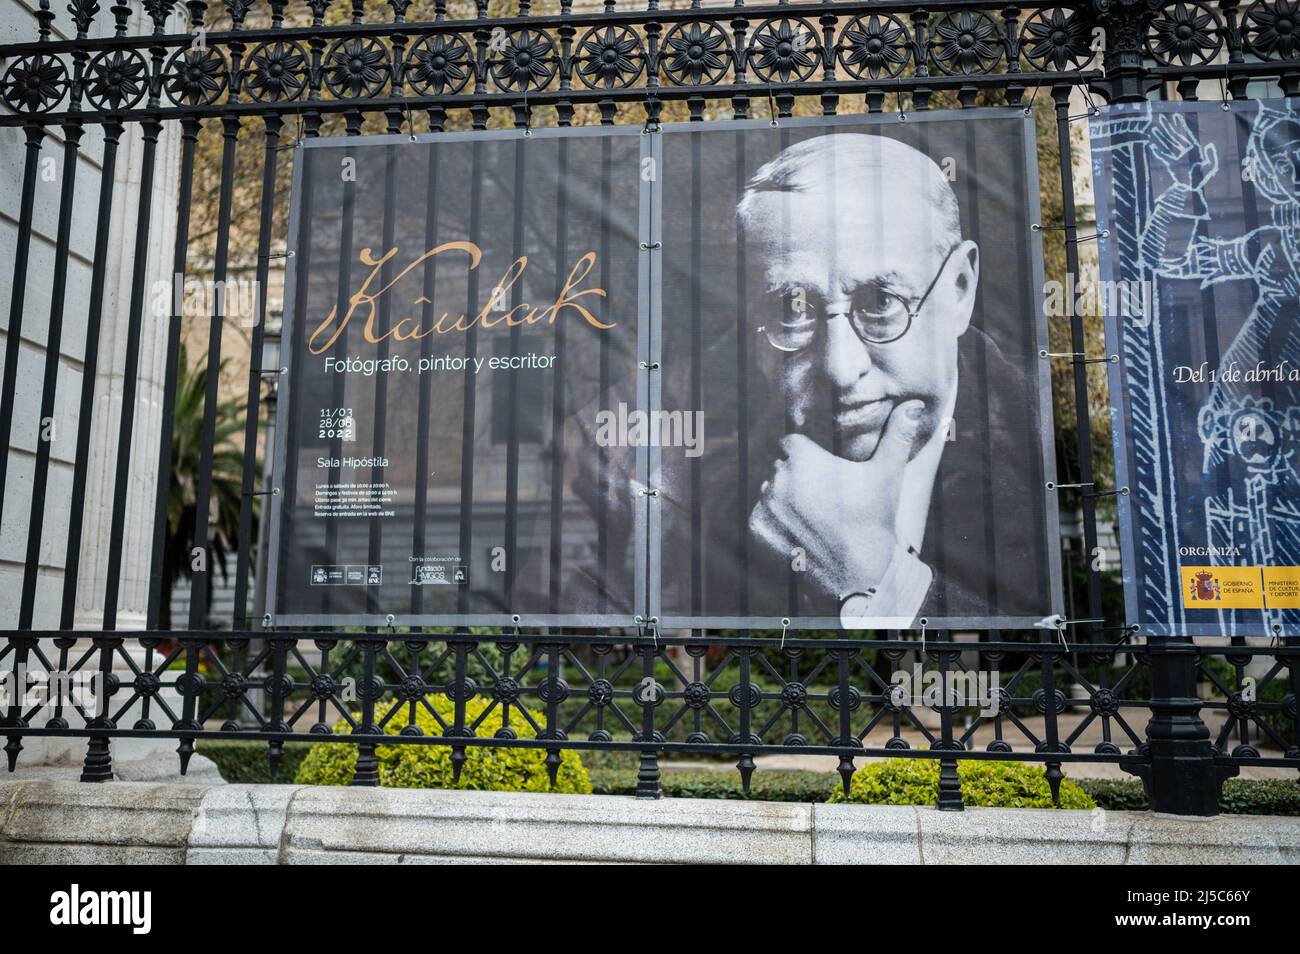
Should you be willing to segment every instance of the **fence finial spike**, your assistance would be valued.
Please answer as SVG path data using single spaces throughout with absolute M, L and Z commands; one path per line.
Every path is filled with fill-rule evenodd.
M 1056 762 L 1050 762 L 1046 764 L 1045 775 L 1051 791 L 1053 805 L 1057 808 L 1061 808 L 1060 799 L 1061 784 L 1064 778 L 1060 763 Z
M 549 780 L 550 788 L 554 789 L 557 783 L 558 772 L 562 763 L 560 752 L 556 749 L 548 749 L 545 761 L 546 769 Z
M 840 760 L 837 770 L 842 780 L 843 790 L 846 799 L 849 797 L 851 789 L 851 781 L 855 772 L 855 766 L 852 758 L 843 755 Z
M 20 736 L 8 736 L 4 750 L 6 753 L 8 771 L 12 773 L 16 770 L 16 765 L 19 754 L 23 748 Z
M 740 757 L 737 766 L 741 776 L 743 794 L 748 797 L 751 791 L 751 780 L 756 767 L 755 763 L 750 753 L 743 753 Z
M 178 746 L 177 750 L 180 760 L 180 773 L 183 777 L 187 774 L 188 766 L 195 749 L 194 741 L 190 738 L 183 738 Z

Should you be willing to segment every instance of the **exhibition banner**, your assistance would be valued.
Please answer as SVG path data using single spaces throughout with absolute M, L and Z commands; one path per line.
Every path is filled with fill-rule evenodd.
M 1300 117 L 1288 100 L 1216 102 L 1146 103 L 1108 107 L 1091 121 L 1104 308 L 1110 350 L 1119 357 L 1110 373 L 1127 621 L 1145 635 L 1295 635 L 1300 618 L 1300 507 L 1295 456 L 1300 428 L 1300 193 Z
M 1004 110 L 965 110 L 951 116 L 884 116 L 689 124 L 650 130 L 604 127 L 307 141 L 295 177 L 277 473 L 272 614 L 275 625 L 545 625 L 849 629 L 1050 625 L 1061 606 L 1052 449 L 1032 119 Z

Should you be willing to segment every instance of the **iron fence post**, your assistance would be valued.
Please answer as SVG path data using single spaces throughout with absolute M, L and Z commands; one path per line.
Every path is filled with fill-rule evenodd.
M 1145 99 L 1147 82 L 1144 55 L 1146 37 L 1154 15 L 1162 6 L 1162 0 L 1092 0 L 1092 7 L 1105 31 L 1103 66 L 1109 88 L 1108 100 L 1112 103 L 1139 102 Z
M 643 679 L 634 693 L 633 701 L 642 706 L 642 720 L 640 741 L 648 747 L 640 749 L 640 757 L 635 797 L 643 799 L 658 799 L 662 797 L 660 782 L 661 775 L 658 763 L 658 750 L 654 747 L 659 740 L 656 738 L 654 710 L 662 690 L 654 679 L 654 671 L 656 654 L 653 642 L 640 648 Z
M 1197 649 L 1190 639 L 1170 637 L 1149 642 L 1148 655 L 1152 669 L 1151 719 L 1147 727 L 1149 764 L 1135 767 L 1133 771 L 1144 781 L 1152 811 L 1181 815 L 1210 816 L 1218 814 L 1219 793 L 1224 779 L 1237 775 L 1237 766 L 1216 764 L 1209 730 L 1200 716 L 1201 702 L 1196 692 Z
M 953 715 L 957 708 L 952 682 L 955 658 L 959 654 L 945 644 L 941 649 L 922 651 L 922 666 L 926 656 L 930 656 L 938 662 L 941 681 L 941 698 L 937 707 L 940 717 L 940 739 L 931 747 L 952 754 L 941 757 L 936 807 L 941 811 L 964 811 L 964 806 L 956 753 L 964 750 L 964 745 L 954 737 Z M 952 642 L 951 632 L 946 630 L 939 633 L 936 642 L 948 644 Z

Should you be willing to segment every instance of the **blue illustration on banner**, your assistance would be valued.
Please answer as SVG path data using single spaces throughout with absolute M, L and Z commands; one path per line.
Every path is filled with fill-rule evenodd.
M 1109 372 L 1118 482 L 1129 491 L 1119 498 L 1127 618 L 1146 635 L 1287 635 L 1300 632 L 1300 499 L 1296 455 L 1300 429 L 1300 116 L 1286 100 L 1229 103 L 1144 103 L 1109 106 L 1091 121 L 1103 302 L 1109 349 L 1121 359 Z

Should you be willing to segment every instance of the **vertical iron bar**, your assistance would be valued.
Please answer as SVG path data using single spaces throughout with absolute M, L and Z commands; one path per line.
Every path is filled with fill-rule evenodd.
M 473 542 L 473 517 L 476 393 L 476 377 L 472 370 L 477 352 L 477 322 L 472 322 L 465 334 L 464 355 L 466 362 L 463 380 L 463 410 L 461 456 L 460 505 L 458 536 L 458 552 L 461 560 L 468 561 Z M 478 245 L 480 236 L 482 209 L 482 177 L 474 174 L 471 178 L 469 241 Z M 467 315 L 473 315 L 479 307 L 479 269 L 471 269 L 467 283 Z M 483 142 L 476 140 L 472 147 L 472 169 L 481 168 L 483 161 Z M 468 586 L 458 588 L 458 612 L 464 614 L 468 611 L 470 590 Z
M 239 116 L 223 116 L 223 144 L 221 182 L 219 198 L 218 229 L 213 271 L 215 293 L 209 329 L 199 481 L 195 502 L 194 548 L 202 548 L 199 567 L 192 571 L 189 615 L 189 629 L 194 630 L 205 628 L 209 581 L 212 573 L 209 539 L 215 433 L 220 391 L 221 352 L 225 313 L 226 285 L 234 182 L 235 148 L 240 126 Z
M 27 629 L 32 626 L 39 569 L 51 449 L 57 437 L 57 423 L 54 417 L 59 368 L 61 363 L 62 334 L 76 172 L 79 159 L 79 146 L 84 130 L 80 120 L 65 124 L 62 177 L 53 274 L 51 284 L 51 306 L 47 335 L 41 406 L 37 426 L 36 460 L 33 477 L 24 572 L 19 611 L 18 628 Z M 15 275 L 15 283 L 25 282 L 25 275 Z M 7 450 L 7 442 L 0 442 L 0 448 Z
M 520 457 L 518 416 L 519 404 L 518 374 L 508 374 L 508 410 L 504 544 L 506 559 L 504 586 L 506 612 L 513 613 L 514 586 L 517 578 L 519 466 Z M 512 246 L 512 262 L 518 261 L 524 253 L 524 212 L 521 208 L 525 187 L 526 140 L 520 139 L 515 143 L 514 158 L 514 185 L 511 200 L 514 216 Z M 509 329 L 509 354 L 516 354 L 520 351 L 521 323 L 514 318 L 515 311 L 523 306 L 523 281 L 515 281 L 511 288 L 511 310 L 507 318 Z
M 428 500 L 430 433 L 432 406 L 432 374 L 421 377 L 418 400 L 416 454 L 417 467 L 414 494 L 414 522 L 412 555 L 418 558 L 425 556 Z M 436 247 L 438 227 L 439 193 L 439 164 L 440 150 L 435 143 L 428 151 L 428 170 L 425 197 L 426 221 L 422 253 Z M 423 274 L 421 327 L 431 327 L 435 316 L 437 256 L 430 256 L 424 261 Z M 412 596 L 412 612 L 417 615 L 423 612 L 424 586 L 415 586 Z M 433 335 L 425 335 L 420 340 L 422 360 L 427 361 L 432 357 Z
M 123 127 L 120 122 L 110 121 L 103 125 L 104 149 L 100 172 L 100 187 L 84 349 L 77 438 L 64 569 L 60 629 L 71 630 L 75 624 L 76 596 L 79 574 L 85 492 L 89 473 L 89 459 L 96 378 L 98 373 L 99 343 L 103 310 L 103 300 L 117 153 Z
M 397 151 L 394 145 L 385 146 L 384 201 L 382 232 L 382 254 L 387 255 L 394 247 L 395 242 Z M 372 456 L 376 462 L 383 461 L 386 447 L 386 425 L 389 374 L 375 374 L 375 380 L 372 443 Z M 383 295 L 378 303 L 376 336 L 380 339 L 375 356 L 382 363 L 388 359 L 391 345 L 388 337 L 391 295 Z M 368 522 L 368 563 L 372 565 L 382 564 L 383 528 L 384 517 L 372 514 Z M 385 612 L 379 604 L 379 587 L 371 586 L 367 575 L 366 595 L 367 611 L 374 614 Z M 393 281 L 391 256 L 381 267 L 381 287 L 387 287 Z M 384 482 L 385 468 L 377 462 L 371 469 L 370 481 L 377 487 Z
M 272 241 L 278 149 L 282 118 L 274 113 L 264 116 L 265 144 L 259 226 L 259 242 L 255 291 L 257 302 L 250 352 L 247 405 L 244 436 L 244 454 L 233 616 L 232 625 L 235 630 L 246 629 L 250 623 L 247 614 L 248 565 L 253 533 L 253 496 L 256 479 L 257 440 L 261 409 L 260 402 L 263 372 L 277 370 L 263 368 L 265 344 L 266 297 Z M 259 517 L 259 524 L 268 519 L 264 511 Z M 268 446 L 264 451 L 269 455 L 273 450 Z
M 156 149 L 162 126 L 156 118 L 142 121 L 143 146 L 139 200 L 136 222 L 132 279 L 117 447 L 117 453 L 107 568 L 103 627 L 106 631 L 116 629 L 122 581 L 123 544 L 129 489 L 132 438 L 134 427 L 137 384 L 152 204 Z
M 566 373 L 566 322 L 560 321 L 555 324 L 555 359 L 552 386 L 550 497 L 549 598 L 550 613 L 555 614 L 561 612 L 561 596 L 563 580 L 564 490 L 564 468 L 566 463 L 565 422 L 567 414 Z M 563 292 L 565 270 L 568 260 L 568 140 L 560 139 L 558 161 L 555 256 L 555 292 L 557 301 Z
M 15 252 L 3 375 L 0 385 L 0 516 L 3 512 L 10 454 L 10 443 L 16 396 L 18 366 L 24 313 L 27 269 L 32 235 L 34 198 L 40 147 L 45 131 L 38 122 L 25 127 L 26 141 L 17 238 Z
M 691 218 L 689 304 L 691 328 L 691 370 L 690 377 L 691 401 L 689 413 L 704 413 L 704 335 L 702 305 L 701 259 L 703 254 L 702 133 L 690 133 L 689 137 L 691 148 Z M 704 510 L 703 458 L 701 454 L 690 460 L 691 534 L 690 538 L 691 594 L 691 612 L 698 617 L 704 613 L 704 530 L 703 526 Z M 737 488 L 744 499 L 743 485 Z
M 601 214 L 599 262 L 600 266 L 601 288 L 610 289 L 612 278 L 610 256 L 611 230 L 609 213 L 612 205 L 612 138 L 601 137 L 601 182 L 600 205 Z M 597 519 L 596 560 L 598 579 L 608 581 L 609 532 L 608 528 L 609 448 L 599 441 L 596 448 L 597 493 L 600 509 Z M 611 377 L 610 335 L 603 334 L 599 336 L 598 377 L 599 396 L 602 401 L 607 399 Z M 609 585 L 599 586 L 598 611 L 604 614 L 608 609 Z
M 1067 277 L 1079 278 L 1078 240 L 1073 191 L 1069 120 L 1069 86 L 1054 86 L 1052 93 L 1055 104 L 1062 193 L 1063 224 L 1066 254 Z M 1076 434 L 1080 473 L 1077 482 L 1089 487 L 1094 486 L 1091 427 L 1087 374 L 1088 366 L 1076 360 L 1073 367 L 1076 414 Z M 1093 556 L 1098 545 L 1095 497 L 1083 493 L 1082 501 L 1085 559 L 1088 570 L 1088 619 L 1097 619 L 1102 617 L 1101 581 L 1099 572 L 1094 567 Z M 1064 304 L 1071 326 L 1071 350 L 1077 354 L 1085 353 L 1085 332 L 1083 316 L 1079 314 L 1071 295 L 1066 295 Z M 1084 623 L 1079 635 L 1088 642 L 1094 641 L 1094 623 Z M 1047 479 L 1054 480 L 1055 475 L 1047 475 Z
M 169 520 L 175 399 L 178 382 L 183 310 L 178 304 L 183 301 L 184 276 L 186 271 L 195 151 L 201 124 L 197 118 L 187 117 L 181 121 L 182 137 L 181 170 L 172 276 L 172 308 L 168 330 L 155 501 L 149 593 L 147 603 L 146 630 L 158 629 L 163 613 L 163 600 L 170 600 L 171 593 L 163 591 Z
M 736 615 L 747 616 L 750 610 L 750 554 L 748 525 L 750 505 L 749 462 L 749 392 L 748 381 L 750 348 L 747 322 L 751 321 L 746 302 L 747 267 L 744 235 L 738 229 L 736 243 L 735 289 L 736 293 L 735 325 L 736 343 L 737 471 L 736 484 L 738 507 L 736 519 L 740 582 Z M 740 201 L 748 181 L 745 144 L 746 132 L 740 131 L 734 135 L 735 148 L 736 202 Z M 748 669 L 748 657 L 745 657 L 746 673 Z

